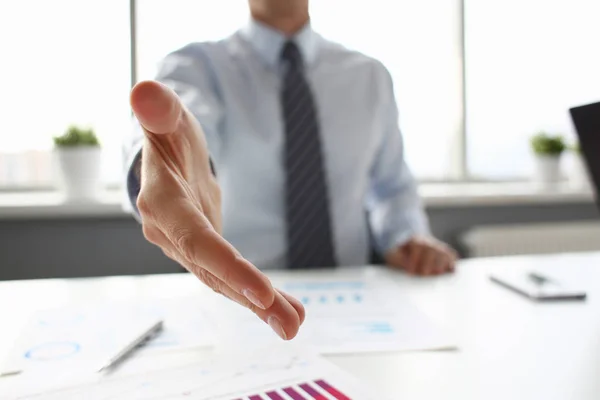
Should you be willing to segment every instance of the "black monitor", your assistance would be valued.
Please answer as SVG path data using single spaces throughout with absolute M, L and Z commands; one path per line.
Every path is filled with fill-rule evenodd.
M 589 174 L 593 182 L 597 199 L 600 199 L 600 102 L 572 108 L 569 111 L 579 139 L 581 153 L 585 160 Z

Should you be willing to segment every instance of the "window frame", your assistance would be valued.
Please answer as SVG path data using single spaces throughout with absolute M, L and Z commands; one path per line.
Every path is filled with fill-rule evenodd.
M 459 54 L 461 61 L 460 78 L 460 109 L 459 124 L 452 140 L 452 170 L 446 178 L 434 179 L 428 178 L 424 179 L 418 178 L 418 182 L 429 183 L 457 183 L 480 182 L 490 182 L 490 180 L 475 179 L 469 173 L 467 166 L 466 120 L 467 116 L 466 111 L 466 76 L 465 53 L 465 28 L 464 20 L 465 14 L 464 10 L 465 4 L 465 0 L 459 0 L 459 19 L 458 24 L 459 30 L 458 34 L 459 42 Z M 138 74 L 137 45 L 138 34 L 137 29 L 137 5 L 139 0 L 129 0 L 130 12 L 130 37 L 131 59 L 131 86 L 133 87 L 137 81 Z
M 431 178 L 417 178 L 420 183 L 465 183 L 518 182 L 523 181 L 527 179 L 514 179 L 496 180 L 477 177 L 472 175 L 468 169 L 466 120 L 468 119 L 467 100 L 466 34 L 465 29 L 465 0 L 458 0 L 458 27 L 459 31 L 457 35 L 460 61 L 461 65 L 460 72 L 458 77 L 460 89 L 459 98 L 459 122 L 451 140 L 452 145 L 450 149 L 452 156 L 451 170 L 446 177 L 437 179 Z M 130 89 L 137 83 L 139 74 L 138 69 L 139 65 L 138 58 L 138 4 L 139 0 L 129 0 L 130 82 Z M 26 185 L 20 185 L 16 187 L 8 186 L 0 186 L 0 193 L 20 191 L 26 192 L 35 191 L 48 191 L 53 187 Z M 109 184 L 106 189 L 115 189 L 116 184 Z

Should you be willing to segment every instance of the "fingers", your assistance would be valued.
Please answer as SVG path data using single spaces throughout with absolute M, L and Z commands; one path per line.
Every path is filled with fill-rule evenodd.
M 304 307 L 300 301 L 286 293 L 281 290 L 277 289 L 277 290 L 294 308 L 298 314 L 300 322 L 301 325 L 304 322 L 305 318 L 305 311 Z
M 423 248 L 422 250 L 420 262 L 416 267 L 418 274 L 426 276 L 432 275 L 437 273 L 438 253 L 434 249 L 430 248 Z
M 132 89 L 130 97 L 130 102 L 135 115 L 144 129 L 149 133 L 158 134 L 165 134 L 174 132 L 178 126 L 182 113 L 183 108 L 175 93 L 169 88 L 162 84 L 155 81 L 144 81 L 139 83 Z
M 274 300 L 271 306 L 264 310 L 256 307 L 252 304 L 244 297 L 235 292 L 227 286 L 223 286 L 221 292 L 224 295 L 235 301 L 241 305 L 250 309 L 262 320 L 269 325 L 274 332 L 284 340 L 289 340 L 295 338 L 304 319 L 304 310 L 301 304 L 296 300 L 288 296 L 276 291 Z
M 221 280 L 239 294 L 245 297 L 259 308 L 265 309 L 270 307 L 274 300 L 275 292 L 266 276 L 244 258 L 222 237 L 214 230 L 194 205 L 186 201 L 181 201 L 174 205 L 168 215 L 157 216 L 157 221 L 163 232 L 175 248 L 185 259 L 198 268 L 194 268 L 191 272 L 198 276 L 205 270 Z
M 220 236 L 206 216 L 201 204 L 196 204 L 186 192 L 187 186 L 179 183 L 179 178 L 169 168 L 145 168 L 146 173 L 142 175 L 141 189 L 137 205 L 145 227 L 149 224 L 160 230 L 166 237 L 176 253 L 195 267 L 189 270 L 201 279 L 205 270 L 219 279 L 260 308 L 269 308 L 273 302 L 275 293 L 268 279 L 259 270 L 246 260 L 224 239 Z M 143 167 L 147 165 L 160 165 L 160 161 L 153 158 L 155 152 L 147 151 L 147 156 L 142 159 Z
M 285 293 L 276 290 L 273 301 L 268 309 L 261 309 L 252 301 L 245 296 L 238 293 L 214 275 L 196 265 L 191 264 L 188 260 L 183 259 L 179 253 L 173 249 L 169 241 L 165 235 L 157 229 L 144 227 L 144 233 L 147 239 L 157 245 L 161 246 L 165 254 L 172 259 L 176 261 L 190 271 L 200 271 L 197 275 L 200 280 L 216 292 L 221 294 L 227 297 L 252 311 L 273 329 L 275 333 L 285 340 L 289 340 L 296 336 L 300 326 L 304 322 L 305 316 L 305 310 L 301 303 L 296 299 Z
M 144 223 L 143 230 L 146 239 L 162 248 L 169 255 L 204 282 L 206 273 L 211 274 L 245 298 L 257 307 L 265 309 L 271 306 L 274 300 L 275 292 L 268 278 L 249 262 L 242 257 L 233 247 L 212 228 L 204 216 L 193 206 L 184 201 L 180 201 L 171 207 L 171 211 L 166 215 L 159 211 L 155 211 L 153 223 Z M 211 289 L 218 290 L 212 285 Z
M 255 312 L 262 320 L 269 324 L 274 331 L 284 340 L 290 340 L 296 336 L 303 319 L 303 317 L 301 318 L 297 310 L 280 292 L 276 291 L 275 299 L 272 306 L 266 310 L 257 309 Z
M 410 246 L 409 250 L 409 254 L 407 266 L 406 265 L 407 272 L 414 274 L 420 274 L 422 270 L 422 260 L 424 253 L 424 247 L 416 244 Z
M 389 265 L 403 268 L 407 273 L 412 274 L 426 276 L 437 275 L 454 271 L 457 257 L 457 253 L 447 245 L 432 238 L 415 238 L 395 250 L 389 252 L 386 256 L 386 261 Z
M 433 267 L 433 274 L 436 275 L 442 274 L 450 271 L 450 260 L 447 254 L 443 253 L 441 253 L 436 255 Z
M 456 268 L 456 263 L 459 257 L 458 253 L 454 250 L 450 248 L 448 248 L 450 260 L 448 268 L 449 273 L 450 272 L 454 272 Z

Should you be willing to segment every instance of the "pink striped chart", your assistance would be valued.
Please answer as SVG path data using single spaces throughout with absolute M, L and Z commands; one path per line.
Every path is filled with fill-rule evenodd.
M 319 379 L 312 382 L 306 382 L 295 385 L 291 385 L 278 389 L 271 390 L 265 393 L 257 394 L 248 396 L 241 399 L 233 399 L 236 400 L 285 400 L 289 399 L 296 400 L 328 400 L 332 399 L 339 400 L 353 400 L 344 394 L 338 389 L 323 379 Z

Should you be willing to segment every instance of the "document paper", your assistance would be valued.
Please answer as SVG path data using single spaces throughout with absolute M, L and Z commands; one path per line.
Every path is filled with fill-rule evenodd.
M 329 274 L 321 273 L 314 277 L 307 278 L 281 279 L 273 278 L 274 285 L 300 300 L 306 308 L 306 319 L 294 341 L 310 348 L 319 353 L 326 354 L 426 350 L 448 350 L 457 348 L 454 339 L 417 308 L 408 298 L 400 293 L 400 288 L 380 274 L 366 274 L 359 272 L 345 274 L 333 273 Z M 277 337 L 271 333 L 269 327 L 238 306 L 226 305 L 227 312 L 220 315 L 221 343 L 228 346 L 236 343 L 246 346 L 248 342 L 255 343 L 277 341 Z
M 200 400 L 375 400 L 385 399 L 377 392 L 367 388 L 333 365 L 317 356 L 302 356 L 289 354 L 269 348 L 256 351 L 253 356 L 246 355 L 235 358 L 208 360 L 202 363 L 127 377 L 100 379 L 95 382 L 36 395 L 18 398 L 33 400 L 55 400 L 68 398 L 94 400 L 118 400 L 122 399 L 155 400 L 195 399 Z

